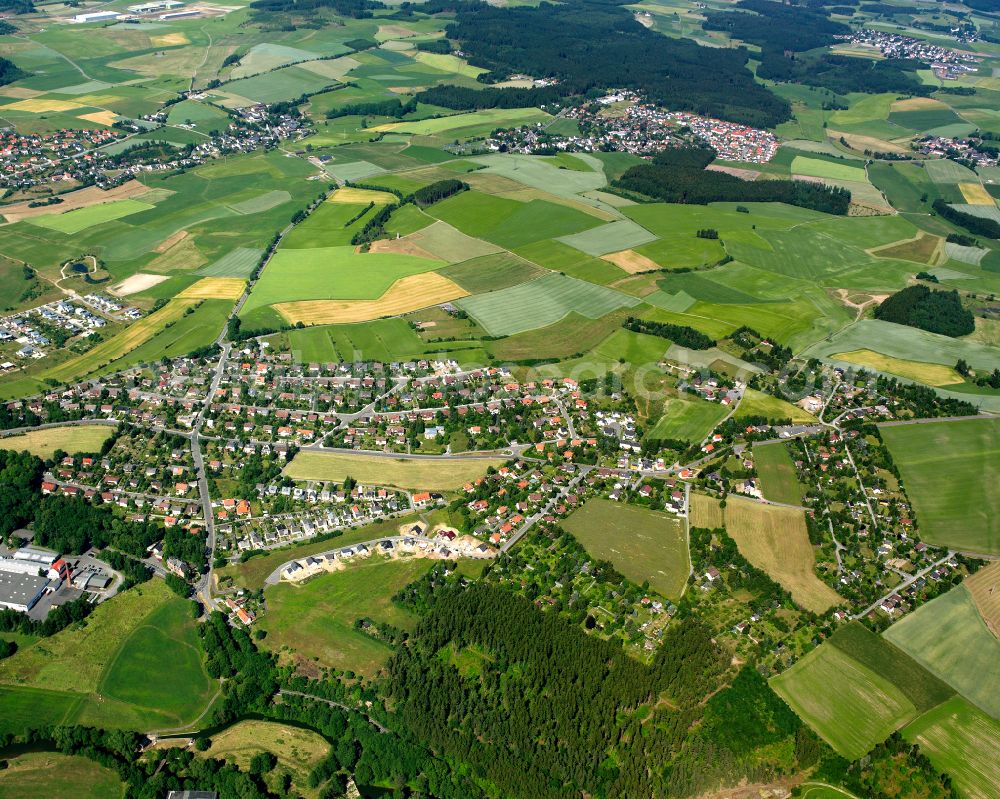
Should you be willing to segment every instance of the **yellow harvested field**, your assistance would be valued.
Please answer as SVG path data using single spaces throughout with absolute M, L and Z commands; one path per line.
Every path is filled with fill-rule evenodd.
M 177 299 L 214 299 L 235 300 L 239 298 L 243 292 L 246 282 L 243 278 L 229 277 L 205 277 L 185 289 L 177 295 Z
M 504 463 L 504 458 L 477 458 L 443 457 L 435 459 L 345 454 L 303 449 L 285 468 L 283 473 L 297 480 L 341 481 L 350 476 L 363 485 L 376 485 L 391 486 L 403 489 L 453 490 L 483 475 L 490 466 L 499 467 Z
M 158 47 L 162 47 L 181 46 L 191 44 L 186 34 L 179 32 L 175 32 L 167 34 L 150 36 L 150 41 L 153 46 Z
M 981 183 L 964 182 L 957 184 L 963 196 L 968 204 L 973 205 L 994 205 L 994 199 Z
M 742 554 L 754 565 L 761 569 L 788 590 L 795 602 L 806 610 L 822 613 L 842 601 L 838 594 L 819 579 L 814 570 L 815 556 L 806 528 L 804 511 L 772 505 L 730 495 L 725 510 L 725 521 L 728 534 L 733 538 Z
M 64 212 L 122 199 L 134 199 L 151 191 L 139 181 L 131 180 L 114 188 L 106 190 L 91 186 L 61 195 L 63 201 L 59 206 L 60 212 Z M 52 206 L 28 207 L 28 201 L 3 207 L 2 213 L 6 220 L 11 222 L 52 213 Z
M 29 99 L 37 97 L 46 93 L 39 90 L 34 90 L 23 87 L 5 86 L 0 89 L 0 96 L 18 99 Z
M 969 591 L 982 618 L 995 637 L 1000 638 L 1000 561 L 994 561 L 966 579 L 965 584 Z
M 434 272 L 429 272 L 399 279 L 377 300 L 311 300 L 280 303 L 273 306 L 289 323 L 318 324 L 332 324 L 369 321 L 389 316 L 396 316 L 465 297 L 468 293 L 455 283 Z
M 871 350 L 863 349 L 838 353 L 829 356 L 833 359 L 844 361 L 920 382 L 932 386 L 944 386 L 962 383 L 963 379 L 953 368 L 945 365 L 914 361 L 891 357 Z
M 397 202 L 396 196 L 388 192 L 383 192 L 365 189 L 345 187 L 337 190 L 328 198 L 328 202 L 337 203 L 359 203 L 366 204 L 370 202 L 377 204 L 391 204 Z
M 100 111 L 83 115 L 79 115 L 78 118 L 87 121 L 110 126 L 118 119 L 118 115 L 110 111 Z
M 622 269 L 630 274 L 635 274 L 649 271 L 660 270 L 661 268 L 657 263 L 633 250 L 629 249 L 602 256 L 602 259 L 609 262 Z
M 54 452 L 60 449 L 68 453 L 87 452 L 85 453 L 99 452 L 103 444 L 111 434 L 114 428 L 109 425 L 77 425 L 34 430 L 23 434 L 0 438 L 0 449 L 19 451 L 25 450 L 42 459 L 51 458 Z
M 383 239 L 377 240 L 371 243 L 369 251 L 372 253 L 391 253 L 400 254 L 441 261 L 441 259 L 419 246 L 414 240 L 405 237 L 397 239 Z
M 67 101 L 51 99 L 42 99 L 35 98 L 31 99 L 27 99 L 3 106 L 1 107 L 7 111 L 15 110 L 33 113 L 60 112 L 74 110 L 82 107 L 80 103 Z
M 174 298 L 159 310 L 139 320 L 117 335 L 98 344 L 86 353 L 63 363 L 41 374 L 42 379 L 49 378 L 62 382 L 78 379 L 118 359 L 140 346 L 162 330 L 168 324 L 182 318 L 186 309 L 196 304 L 198 300 Z
M 712 529 L 721 528 L 724 524 L 723 512 L 718 499 L 699 493 L 690 493 L 689 519 L 691 526 L 701 528 Z
M 110 288 L 110 292 L 119 296 L 127 296 L 141 292 L 149 289 L 168 279 L 166 275 L 158 275 L 142 273 L 136 273 Z
M 893 102 L 890 108 L 891 112 L 913 111 L 917 110 L 942 109 L 950 108 L 944 103 L 938 100 L 927 97 L 912 97 Z

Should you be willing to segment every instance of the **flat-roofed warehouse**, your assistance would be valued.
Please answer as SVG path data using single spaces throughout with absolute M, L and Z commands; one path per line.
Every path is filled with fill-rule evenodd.
M 8 571 L 0 571 L 0 606 L 27 613 L 38 601 L 42 597 L 49 582 L 47 578 L 34 575 Z

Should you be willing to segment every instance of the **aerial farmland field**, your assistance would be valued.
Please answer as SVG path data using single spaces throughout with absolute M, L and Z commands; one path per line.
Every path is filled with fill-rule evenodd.
M 567 519 L 564 526 L 595 557 L 609 560 L 627 577 L 640 584 L 647 581 L 651 587 L 670 599 L 677 600 L 683 592 L 688 576 L 690 567 L 684 523 L 675 515 L 597 498 L 587 502 Z
M 996 418 L 914 425 L 893 425 L 881 427 L 881 432 L 911 496 L 922 537 L 936 544 L 961 548 L 976 552 L 1000 553 L 1000 503 L 995 490 L 998 477 L 997 466 L 1000 455 L 1000 423 Z M 943 475 L 949 475 L 948 481 L 941 480 Z
M 497 467 L 503 462 L 502 458 L 437 459 L 376 456 L 307 451 L 299 453 L 284 472 L 293 479 L 308 480 L 341 481 L 350 476 L 362 484 L 390 486 L 406 489 L 448 490 L 458 488 L 466 482 L 480 476 L 491 466 Z
M 803 488 L 796 476 L 795 467 L 785 443 L 778 442 L 765 445 L 757 445 L 753 447 L 754 462 L 759 475 L 763 494 L 770 501 L 794 505 L 801 504 L 804 493 Z

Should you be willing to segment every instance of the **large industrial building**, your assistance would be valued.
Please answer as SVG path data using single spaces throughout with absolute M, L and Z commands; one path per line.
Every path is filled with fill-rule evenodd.
M 53 551 L 33 546 L 26 546 L 14 552 L 12 556 L 0 558 L 0 606 L 23 612 L 30 611 L 49 588 L 56 589 L 60 583 L 70 577 L 71 571 L 69 564 Z

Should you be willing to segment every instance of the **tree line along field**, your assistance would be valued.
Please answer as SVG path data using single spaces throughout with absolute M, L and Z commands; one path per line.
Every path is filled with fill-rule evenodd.
M 929 542 L 976 552 L 997 554 L 1000 550 L 1000 503 L 996 490 L 1000 472 L 1000 419 L 978 419 L 965 421 L 882 426 L 881 433 L 898 468 L 914 509 L 921 536 Z
M 72 627 L 27 646 L 0 663 L 0 683 L 5 711 L 0 727 L 3 732 L 19 733 L 29 725 L 81 723 L 108 728 L 140 729 L 177 727 L 193 721 L 207 706 L 218 688 L 206 673 L 190 604 L 179 599 L 159 580 L 135 587 L 101 605 L 78 627 Z
M 686 533 L 683 522 L 674 515 L 635 506 L 622 504 L 599 498 L 590 500 L 566 519 L 563 525 L 594 557 L 607 560 L 627 578 L 639 584 L 647 582 L 651 588 L 671 600 L 679 599 L 688 580 L 690 565 Z

